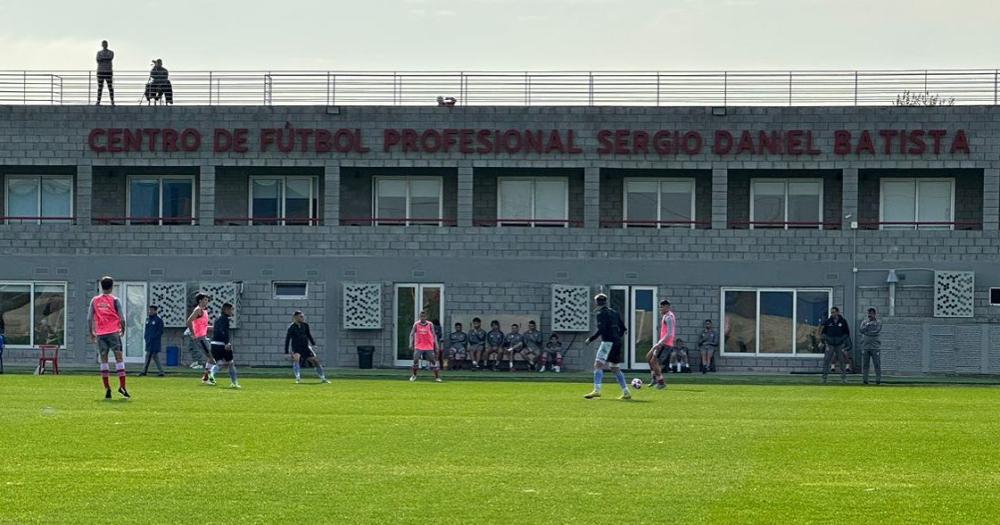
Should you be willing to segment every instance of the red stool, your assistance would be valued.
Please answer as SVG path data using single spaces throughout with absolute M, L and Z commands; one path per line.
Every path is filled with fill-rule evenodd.
M 40 352 L 38 364 L 38 371 L 39 375 L 44 374 L 45 370 L 45 364 L 48 362 L 52 363 L 53 373 L 57 375 L 59 374 L 59 363 L 58 359 L 59 349 L 59 345 L 37 345 Z

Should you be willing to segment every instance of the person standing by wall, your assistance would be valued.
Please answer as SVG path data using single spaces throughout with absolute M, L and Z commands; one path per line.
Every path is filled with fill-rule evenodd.
M 718 332 L 714 330 L 712 320 L 708 319 L 704 321 L 704 329 L 699 338 L 698 345 L 701 361 L 701 371 L 704 375 L 712 368 L 713 358 L 719 346 L 719 336 Z
M 100 105 L 103 92 L 104 85 L 106 82 L 111 103 L 114 107 L 113 70 L 112 64 L 114 57 L 114 52 L 108 49 L 108 42 L 105 40 L 101 42 L 102 49 L 98 51 L 96 56 L 97 66 L 97 79 L 98 83 L 97 100 L 96 105 Z
M 847 362 L 845 352 L 845 345 L 850 335 L 850 329 L 848 323 L 840 314 L 839 308 L 833 307 L 830 312 L 830 316 L 820 325 L 820 335 L 826 346 L 824 357 L 822 375 L 823 383 L 826 383 L 832 359 L 835 357 L 839 362 L 841 371 L 841 382 L 846 384 L 846 370 Z
M 877 317 L 877 312 L 875 308 L 869 308 L 867 312 L 867 318 L 863 320 L 860 326 L 863 376 L 863 384 L 869 385 L 869 362 L 873 362 L 875 369 L 875 379 L 876 385 L 881 385 L 880 347 L 881 348 L 880 334 L 882 330 L 882 323 Z
M 164 327 L 162 319 L 158 315 L 158 307 L 152 304 L 148 309 L 148 316 L 144 332 L 145 349 L 146 355 L 144 369 L 138 376 L 146 376 L 151 362 L 155 363 L 159 377 L 163 377 L 165 374 L 160 362 L 159 354 L 161 350 L 161 344 Z

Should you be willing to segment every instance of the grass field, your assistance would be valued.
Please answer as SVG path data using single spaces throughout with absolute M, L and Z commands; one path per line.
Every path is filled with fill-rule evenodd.
M 193 377 L 129 379 L 133 401 L 104 401 L 97 375 L 48 377 L 2 375 L 0 389 L 0 523 L 233 523 L 237 522 L 360 523 L 996 523 L 1000 514 L 1000 389 L 984 387 L 863 387 L 852 386 L 679 384 L 661 392 L 643 388 L 632 402 L 616 401 L 616 386 L 605 385 L 605 400 L 583 401 L 589 385 L 577 383 L 458 381 L 339 380 L 329 385 L 293 384 L 287 379 L 245 378 L 242 392 L 200 386 Z

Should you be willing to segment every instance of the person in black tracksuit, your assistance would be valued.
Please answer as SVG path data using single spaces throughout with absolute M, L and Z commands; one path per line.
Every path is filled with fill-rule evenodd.
M 588 344 L 600 338 L 602 342 L 595 357 L 594 370 L 594 390 L 585 396 L 586 399 L 601 398 L 601 387 L 605 370 L 610 369 L 614 375 L 623 393 L 620 399 L 627 400 L 631 398 L 624 374 L 619 367 L 622 361 L 622 336 L 628 331 L 619 313 L 607 304 L 608 299 L 605 294 L 598 294 L 595 298 L 595 302 L 598 307 L 597 318 L 597 331 L 586 340 Z
M 293 314 L 293 320 L 286 333 L 284 352 L 288 354 L 291 345 L 293 367 L 296 383 L 301 383 L 301 366 L 308 363 L 314 366 L 322 383 L 329 383 L 313 347 L 316 343 L 305 320 L 303 312 L 296 310 Z
M 845 348 L 850 336 L 849 323 L 841 316 L 838 307 L 833 307 L 829 316 L 820 326 L 820 336 L 826 347 L 824 356 L 822 376 L 824 384 L 826 383 L 832 359 L 836 358 L 840 364 L 841 374 L 841 382 L 846 384 L 846 373 L 847 359 Z

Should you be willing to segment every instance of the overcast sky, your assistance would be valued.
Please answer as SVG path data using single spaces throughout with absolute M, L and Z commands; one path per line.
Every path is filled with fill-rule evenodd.
M 1000 3 L 995 0 L 309 0 L 174 0 L 168 1 L 0 0 L 0 69 L 91 69 L 101 39 L 107 39 L 116 53 L 115 69 L 147 69 L 151 58 L 162 57 L 171 70 L 221 69 L 504 70 L 562 70 L 797 69 L 996 68 L 1000 59 Z

